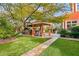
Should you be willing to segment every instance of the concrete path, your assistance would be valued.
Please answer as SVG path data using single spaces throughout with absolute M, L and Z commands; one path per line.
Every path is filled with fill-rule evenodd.
M 73 38 L 67 38 L 61 37 L 61 39 L 70 40 L 79 41 L 79 39 Z
M 43 43 L 29 51 L 23 54 L 22 56 L 37 56 L 41 54 L 39 53 L 41 53 L 54 42 L 59 38 L 59 35 L 54 35 L 52 38 Z

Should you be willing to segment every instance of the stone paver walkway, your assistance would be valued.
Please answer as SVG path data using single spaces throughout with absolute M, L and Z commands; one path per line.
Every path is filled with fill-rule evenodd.
M 41 55 L 39 54 L 43 52 L 41 51 L 43 51 L 50 45 L 58 39 L 60 37 L 55 36 L 57 37 L 54 37 L 50 39 L 36 47 L 29 51 L 23 54 L 22 56 L 36 56 Z

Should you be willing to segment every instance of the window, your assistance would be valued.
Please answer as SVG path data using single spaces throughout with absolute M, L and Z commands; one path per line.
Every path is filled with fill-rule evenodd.
M 71 22 L 67 22 L 68 25 L 72 23 Z
M 71 22 L 69 22 L 71 21 L 67 22 L 67 28 L 70 29 L 71 27 Z
M 72 23 L 77 23 L 77 21 L 72 21 Z
M 69 29 L 74 26 L 76 26 L 77 22 L 78 21 L 68 21 L 67 24 L 67 28 Z
M 79 11 L 79 3 L 77 3 L 77 11 Z
M 76 26 L 77 22 L 78 21 L 72 21 L 72 26 Z

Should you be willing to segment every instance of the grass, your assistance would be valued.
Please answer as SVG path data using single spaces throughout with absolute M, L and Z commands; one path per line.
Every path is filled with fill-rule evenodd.
M 55 44 L 53 44 L 47 48 L 44 52 L 41 53 L 42 56 L 79 56 L 79 41 L 74 41 L 61 39 L 59 39 L 55 42 L 53 43 Z
M 39 38 L 29 37 L 17 37 L 15 42 L 12 42 L 7 44 L 3 44 L 1 45 L 0 43 L 0 56 L 18 56 L 30 50 L 41 43 L 47 40 L 43 38 Z

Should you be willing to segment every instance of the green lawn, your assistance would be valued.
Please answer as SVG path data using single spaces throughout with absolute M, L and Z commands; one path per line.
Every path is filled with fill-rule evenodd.
M 47 48 L 44 52 L 41 53 L 42 56 L 79 56 L 79 41 L 73 41 L 67 40 L 59 39 L 55 42 L 53 43 L 55 44 L 53 44 Z
M 6 44 L 0 45 L 0 56 L 17 56 L 22 54 L 30 50 L 41 43 L 47 40 L 43 38 L 39 38 L 29 37 L 20 37 L 16 38 L 16 40 L 17 41 L 13 42 Z

